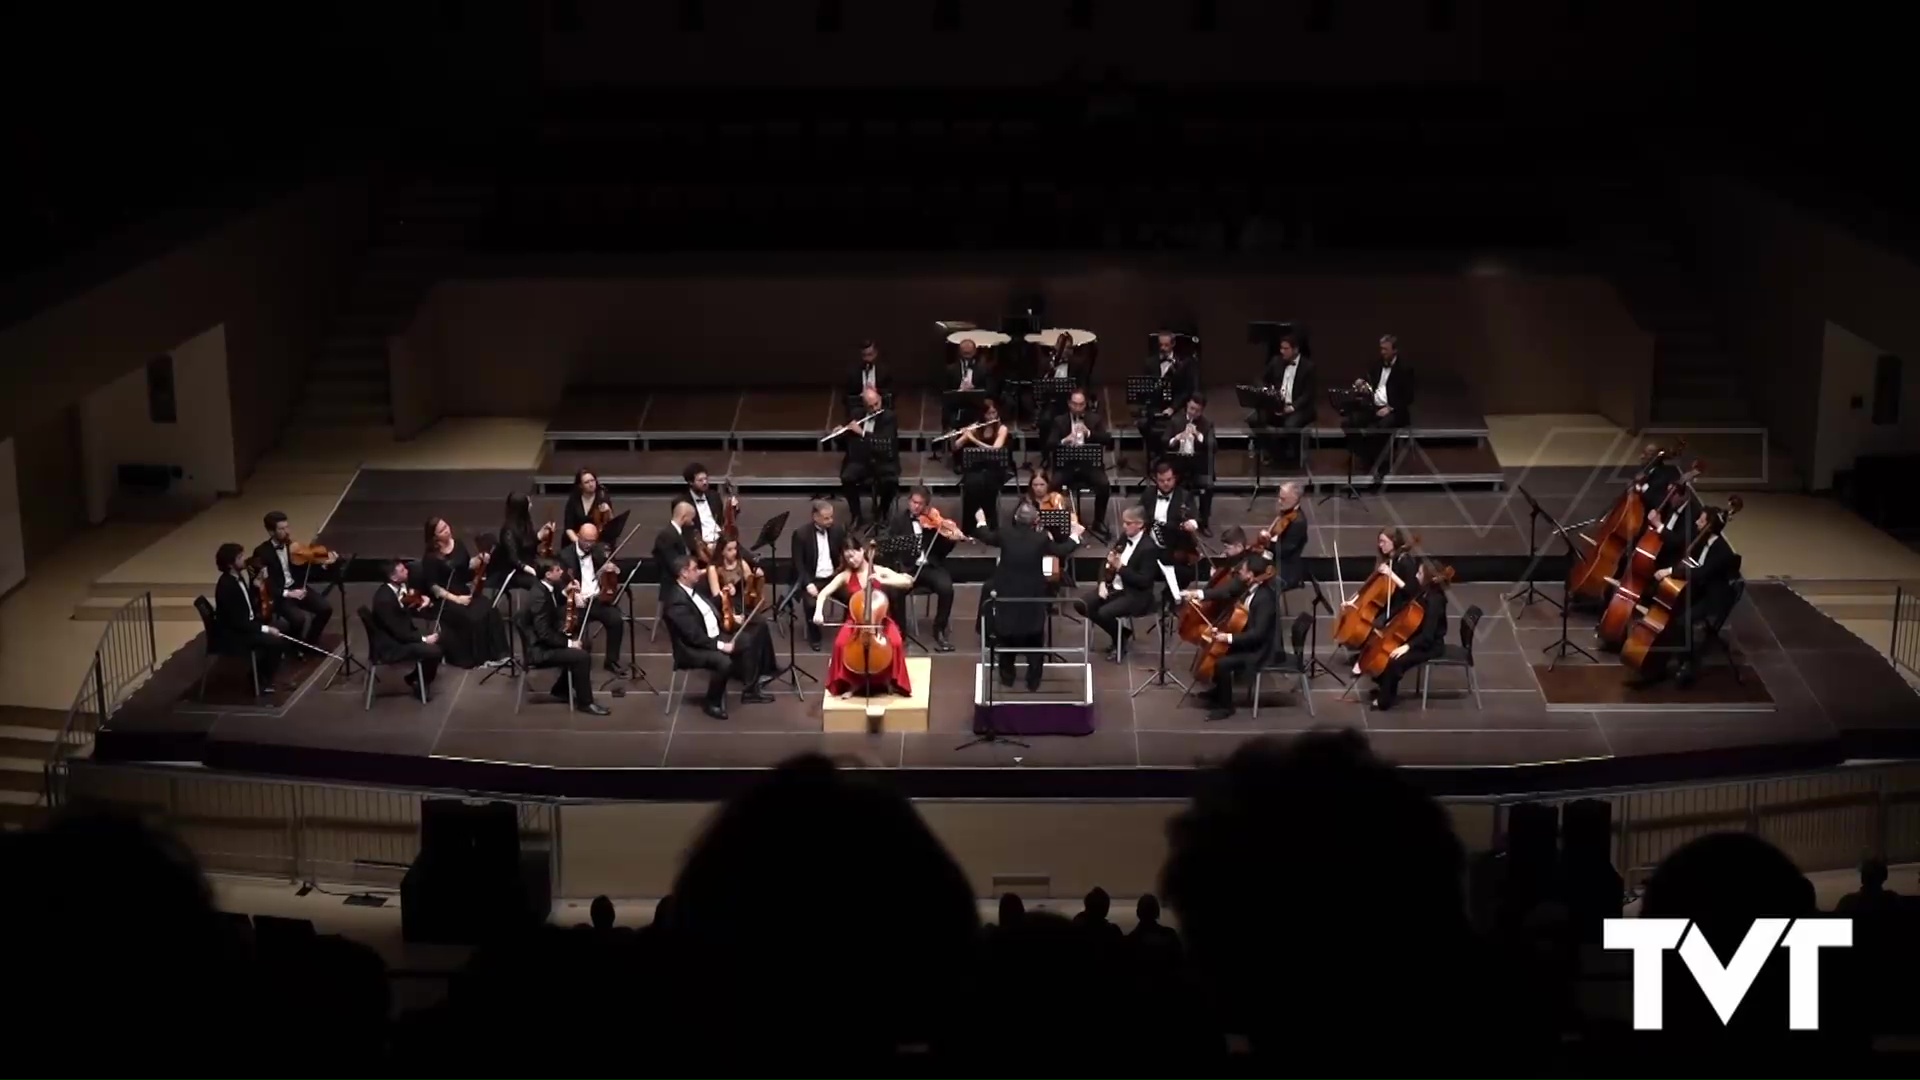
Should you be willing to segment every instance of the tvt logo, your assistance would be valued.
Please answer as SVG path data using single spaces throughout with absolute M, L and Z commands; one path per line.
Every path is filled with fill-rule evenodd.
M 1789 1028 L 1810 1031 L 1819 1029 L 1819 949 L 1852 946 L 1852 920 L 1756 918 L 1731 961 L 1723 966 L 1697 925 L 1683 918 L 1606 919 L 1602 943 L 1608 950 L 1630 950 L 1633 954 L 1633 1027 L 1638 1030 L 1663 1029 L 1663 953 L 1675 948 L 1724 1025 L 1729 1022 L 1776 946 L 1789 952 Z

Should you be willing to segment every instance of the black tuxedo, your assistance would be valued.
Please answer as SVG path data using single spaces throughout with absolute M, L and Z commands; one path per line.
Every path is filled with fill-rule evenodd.
M 609 670 L 617 669 L 620 649 L 624 639 L 625 624 L 614 597 L 604 592 L 593 600 L 590 610 L 583 608 L 583 618 L 600 626 L 605 634 L 604 666 Z M 582 584 L 583 594 L 585 589 L 581 554 L 577 544 L 569 542 L 559 551 L 558 560 L 574 580 Z M 595 543 L 588 551 L 593 573 L 597 576 L 610 558 L 605 544 Z M 587 639 L 587 629 L 583 624 L 578 629 L 578 635 L 587 651 L 591 653 L 591 644 Z
M 1382 481 L 1392 468 L 1394 439 L 1397 432 L 1411 426 L 1411 409 L 1418 380 L 1403 357 L 1395 361 L 1384 385 L 1389 415 L 1380 416 L 1372 395 L 1366 396 L 1363 416 L 1353 418 L 1362 421 L 1351 425 L 1369 433 L 1353 435 L 1357 460 L 1371 464 L 1371 472 L 1376 484 Z M 1370 373 L 1369 383 L 1377 388 L 1388 369 L 1376 362 Z
M 887 409 L 873 419 L 871 436 L 862 436 L 858 430 L 838 436 L 844 450 L 840 473 L 843 491 L 853 523 L 857 525 L 864 520 L 867 501 L 870 497 L 873 517 L 883 522 L 890 513 L 898 491 L 900 473 L 897 414 Z
M 306 588 L 312 567 L 292 567 L 290 549 L 288 553 L 288 566 L 292 571 L 291 582 L 283 570 L 277 545 L 271 538 L 256 547 L 252 557 L 267 575 L 273 600 L 275 622 L 285 634 L 316 645 L 332 614 L 331 606 L 316 588 L 310 588 L 306 595 L 298 599 L 289 599 L 284 595 L 289 588 Z
M 1303 554 L 1309 538 L 1309 526 L 1304 513 L 1298 513 L 1288 524 L 1275 544 L 1270 549 L 1276 563 L 1279 586 L 1282 591 L 1298 586 L 1304 578 L 1304 563 Z
M 1167 385 L 1167 394 L 1157 406 L 1143 406 L 1136 426 L 1148 448 L 1149 458 L 1160 456 L 1165 442 L 1165 430 L 1167 425 L 1177 419 L 1179 409 L 1196 388 L 1197 377 L 1192 360 L 1177 360 L 1163 377 L 1160 366 L 1163 358 L 1156 353 L 1144 360 L 1141 375 L 1150 378 L 1165 378 Z M 1174 416 L 1161 416 L 1162 410 L 1171 407 Z
M 1036 389 L 1035 396 L 1037 430 L 1044 438 L 1051 429 L 1055 418 L 1066 412 L 1069 394 L 1059 393 L 1040 395 Z M 1073 386 L 1084 389 L 1090 385 L 1091 362 L 1077 349 L 1066 365 L 1066 373 L 1063 377 L 1071 381 Z M 1059 364 L 1050 356 L 1040 361 L 1034 374 L 1035 379 L 1053 379 Z
M 267 632 L 268 623 L 259 616 L 257 593 L 245 581 L 231 573 L 223 573 L 217 582 L 214 594 L 216 617 L 213 629 L 214 640 L 210 644 L 216 653 L 235 654 L 250 650 L 257 658 L 258 670 L 263 688 L 269 685 L 284 653 L 283 645 Z
M 856 362 L 850 369 L 843 385 L 843 398 L 846 402 L 857 403 L 865 388 L 864 365 Z M 874 386 L 881 393 L 883 404 L 887 403 L 887 397 L 893 392 L 894 384 L 891 372 L 882 364 L 875 364 Z M 857 412 L 851 415 L 862 415 Z
M 819 550 L 817 526 L 810 520 L 793 530 L 790 537 L 791 553 L 795 569 L 795 587 L 803 592 L 809 583 L 822 590 L 840 567 L 840 554 L 846 548 L 847 529 L 836 522 L 827 532 L 828 550 L 826 554 L 829 570 L 825 577 L 817 574 Z M 820 627 L 809 618 L 805 619 L 808 642 L 817 649 L 821 636 Z
M 542 581 L 529 590 L 530 604 L 522 618 L 528 664 L 533 668 L 555 668 L 560 674 L 550 692 L 555 698 L 566 699 L 569 691 L 576 706 L 590 705 L 593 699 L 589 654 L 584 648 L 573 648 L 565 633 L 566 599 L 562 592 Z
M 1111 486 L 1105 468 L 1079 467 L 1069 469 L 1056 465 L 1050 475 L 1050 484 L 1056 490 L 1091 490 L 1094 496 L 1092 523 L 1104 530 L 1111 493 Z M 1070 413 L 1064 411 L 1053 417 L 1050 426 L 1044 429 L 1044 451 L 1051 461 L 1054 452 L 1071 434 L 1074 418 Z M 1103 452 L 1110 444 L 1111 436 L 1103 416 L 1090 408 L 1081 419 L 1088 429 L 1085 445 L 1102 447 Z
M 422 665 L 422 675 L 430 685 L 443 658 L 439 645 L 423 641 L 424 636 L 401 603 L 392 586 L 384 583 L 375 592 L 371 605 L 373 632 L 370 651 L 375 663 L 396 663 L 416 661 Z
M 955 542 L 939 535 L 937 531 L 923 527 L 917 539 L 914 534 L 915 523 L 908 511 L 902 510 L 893 515 L 888 524 L 888 532 L 895 536 L 904 536 L 926 555 L 925 565 L 918 567 L 918 578 L 910 593 L 930 593 L 935 597 L 936 605 L 934 628 L 936 633 L 943 634 L 948 630 L 954 596 L 952 575 L 943 562 L 955 547 Z M 896 568 L 908 574 L 915 574 L 916 565 Z M 903 601 L 906 594 L 896 592 L 894 599 Z
M 717 527 L 724 526 L 724 502 L 716 485 L 711 485 L 704 496 L 692 491 L 691 486 L 675 497 L 674 502 L 686 501 L 698 507 L 704 501 Z M 700 535 L 700 522 L 697 514 L 692 527 L 692 535 Z
M 652 554 L 660 575 L 662 583 L 670 578 L 675 559 L 692 557 L 692 550 L 688 540 L 688 530 L 684 530 L 669 521 L 656 534 Z
M 1184 486 L 1177 485 L 1168 496 L 1169 505 L 1164 524 L 1166 529 L 1178 529 L 1183 521 L 1199 520 L 1197 500 Z M 1144 514 L 1148 530 L 1152 529 L 1156 523 L 1155 510 L 1160 494 L 1156 487 L 1150 487 L 1143 494 L 1138 505 Z
M 1076 610 L 1107 632 L 1118 650 L 1122 643 L 1121 620 L 1149 614 L 1153 610 L 1155 585 L 1162 580 L 1159 568 L 1160 550 L 1154 542 L 1150 527 L 1143 529 L 1131 558 L 1117 570 L 1115 578 L 1118 588 L 1109 586 L 1107 598 L 1101 599 L 1098 586 L 1076 601 Z M 1125 536 L 1115 542 L 1124 553 Z
M 1317 369 L 1309 358 L 1299 357 L 1294 372 L 1290 402 L 1283 402 L 1276 395 L 1271 405 L 1256 412 L 1253 418 L 1256 425 L 1277 429 L 1278 437 L 1276 448 L 1284 459 L 1296 457 L 1302 446 L 1299 433 L 1310 427 L 1316 419 L 1319 387 Z M 1263 381 L 1278 394 L 1284 382 L 1287 365 L 1277 354 L 1270 358 L 1264 370 Z M 1281 406 L 1288 403 L 1295 406 L 1290 414 Z
M 1280 604 L 1272 581 L 1255 586 L 1245 598 L 1248 614 L 1245 629 L 1229 643 L 1226 655 L 1217 658 L 1211 698 L 1215 707 L 1231 707 L 1234 675 L 1255 673 L 1274 656 L 1284 656 L 1284 644 L 1280 637 Z
M 751 628 L 737 637 L 733 653 L 722 651 L 719 646 L 726 639 L 709 631 L 701 604 L 712 614 L 716 629 L 720 620 L 718 605 L 712 602 L 703 583 L 693 585 L 694 597 L 677 580 L 666 583 L 662 599 L 662 613 L 667 623 L 675 667 L 686 670 L 704 669 L 711 672 L 706 691 L 706 704 L 713 708 L 723 707 L 728 679 L 737 673 L 745 685 L 752 689 L 758 677 L 757 650 L 748 640 L 748 635 L 758 631 Z
M 997 398 L 998 380 L 988 371 L 983 357 L 977 357 L 972 366 L 972 386 L 989 400 Z M 977 409 L 959 407 L 950 399 L 942 399 L 942 424 L 947 431 L 977 419 Z M 948 391 L 958 391 L 963 380 L 963 365 L 957 358 L 946 365 L 942 387 Z
M 1173 436 L 1184 431 L 1188 421 L 1177 411 L 1166 426 L 1158 432 L 1160 442 L 1152 448 L 1155 457 L 1164 457 L 1174 465 L 1182 487 L 1190 490 L 1197 496 L 1196 519 L 1203 528 L 1209 525 L 1214 483 L 1213 478 L 1217 449 L 1215 424 L 1204 415 L 1190 421 L 1198 435 L 1191 455 L 1184 454 L 1170 441 Z
M 1014 650 L 1042 645 L 1052 606 L 1024 601 L 1051 596 L 1051 588 L 1043 569 L 1044 557 L 1071 558 L 1078 545 L 1072 540 L 1055 540 L 1039 529 L 1014 527 L 1006 530 L 983 529 L 974 533 L 981 541 L 1000 548 L 1000 557 L 984 594 L 983 606 L 990 617 L 985 629 L 995 647 Z M 999 675 L 1005 685 L 1012 685 L 1019 651 L 1006 651 L 998 654 Z M 1037 651 L 1028 653 L 1027 687 L 1036 691 L 1041 681 L 1044 654 Z
M 1424 617 L 1419 627 L 1407 641 L 1408 652 L 1396 659 L 1390 660 L 1380 676 L 1374 680 L 1382 707 L 1390 707 L 1397 699 L 1400 680 L 1407 672 L 1439 655 L 1444 648 L 1448 614 L 1446 594 L 1441 588 L 1427 589 L 1423 597 Z M 1402 591 L 1409 597 L 1420 595 L 1418 586 L 1410 581 L 1409 588 Z

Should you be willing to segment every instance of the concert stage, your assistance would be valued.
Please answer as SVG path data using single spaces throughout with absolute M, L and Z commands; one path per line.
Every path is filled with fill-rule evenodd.
M 1459 669 L 1435 671 L 1425 706 L 1411 678 L 1399 707 L 1384 712 L 1365 707 L 1328 679 L 1315 680 L 1311 715 L 1287 679 L 1268 679 L 1258 717 L 1244 704 L 1229 721 L 1209 722 L 1203 705 L 1175 688 L 1138 688 L 1158 662 L 1157 639 L 1143 637 L 1126 665 L 1092 661 L 1097 730 L 1084 737 L 1035 737 L 1026 744 L 972 743 L 975 588 L 960 589 L 953 635 L 962 652 L 928 658 L 929 731 L 824 734 L 820 687 L 807 680 L 772 704 L 744 706 L 730 693 L 730 721 L 710 720 L 694 701 L 670 702 L 637 684 L 600 719 L 545 697 L 552 676 L 538 673 L 517 716 L 512 677 L 444 668 L 428 705 L 405 693 L 395 669 L 385 670 L 371 711 L 363 711 L 360 675 L 324 686 L 333 661 L 322 661 L 278 708 L 256 707 L 236 669 L 217 673 L 207 703 L 190 700 L 202 667 L 197 643 L 179 652 L 113 719 L 96 746 L 99 760 L 195 762 L 220 770 L 550 796 L 703 799 L 722 795 L 788 755 L 817 750 L 891 773 L 911 794 L 933 796 L 1137 797 L 1185 795 L 1196 767 L 1218 760 L 1254 734 L 1290 734 L 1327 724 L 1363 730 L 1382 756 L 1412 767 L 1438 792 L 1501 793 L 1684 779 L 1821 765 L 1848 758 L 1920 753 L 1920 712 L 1913 691 L 1878 653 L 1780 584 L 1754 583 L 1730 624 L 1733 657 L 1757 689 L 1710 671 L 1692 691 L 1613 692 L 1628 676 L 1616 667 L 1579 676 L 1595 699 L 1583 705 L 1549 697 L 1538 669 L 1560 631 L 1559 614 L 1545 602 L 1523 608 L 1504 598 L 1512 588 L 1483 582 L 1456 587 L 1453 612 L 1484 608 L 1475 647 L 1480 707 Z M 636 625 L 640 665 L 663 691 L 670 676 L 664 641 L 649 644 L 645 622 Z M 827 660 L 800 641 L 798 667 L 820 678 Z M 1331 620 L 1322 617 L 1319 655 L 1344 672 L 1328 644 Z M 1573 618 L 1573 640 L 1588 643 L 1592 618 Z M 1061 620 L 1055 642 L 1078 641 L 1079 627 Z M 352 586 L 344 610 L 364 601 L 369 586 Z M 651 616 L 651 588 L 637 614 Z

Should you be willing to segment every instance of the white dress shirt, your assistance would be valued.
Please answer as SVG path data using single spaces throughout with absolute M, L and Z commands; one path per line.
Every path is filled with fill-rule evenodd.
M 1174 362 L 1171 358 L 1162 358 L 1159 362 L 1159 374 L 1162 379 L 1167 377 Z
M 1129 539 L 1126 543 L 1121 553 L 1121 563 L 1122 567 L 1129 565 L 1141 539 L 1145 534 L 1144 529 L 1143 532 Z M 1121 577 L 1117 572 L 1111 583 L 1110 589 L 1115 592 L 1122 591 L 1125 586 Z
M 1170 510 L 1171 500 L 1170 495 L 1156 492 L 1153 513 L 1153 519 L 1156 524 L 1166 525 Z
M 275 542 L 274 545 L 283 574 L 282 579 L 285 588 L 291 588 L 295 587 L 292 579 L 289 546 Z
M 699 522 L 702 541 L 710 545 L 716 542 L 720 533 L 720 524 L 715 519 L 710 504 L 706 498 L 689 490 Z
M 249 621 L 253 621 L 256 617 L 251 590 L 244 574 L 234 570 L 233 575 L 235 579 L 241 586 L 241 593 L 248 612 Z
M 583 550 L 576 546 L 576 551 L 579 557 L 581 577 L 578 596 L 581 604 L 599 594 L 598 575 L 595 571 L 589 550 Z
M 828 531 L 816 527 L 816 562 L 814 575 L 815 579 L 827 579 L 832 577 L 834 573 L 831 547 Z
M 1389 403 L 1387 395 L 1387 384 L 1393 370 L 1393 365 L 1388 365 L 1382 368 L 1377 384 L 1374 389 L 1374 403 L 1376 407 L 1386 407 Z
M 861 376 L 863 388 L 870 388 L 876 386 L 876 370 L 873 366 L 869 365 L 863 367 Z
M 1280 386 L 1280 396 L 1283 403 L 1290 405 L 1294 404 L 1293 395 L 1293 386 L 1299 363 L 1297 358 L 1285 367 Z
M 716 615 L 706 598 L 682 583 L 682 589 L 693 603 L 702 616 L 708 635 L 716 641 L 720 639 L 721 631 Z

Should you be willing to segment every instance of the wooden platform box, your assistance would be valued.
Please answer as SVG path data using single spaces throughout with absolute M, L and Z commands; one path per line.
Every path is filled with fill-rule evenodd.
M 923 732 L 928 731 L 931 672 L 931 658 L 909 656 L 906 661 L 912 694 L 905 697 L 892 694 L 876 694 L 870 698 L 857 694 L 845 699 L 825 694 L 822 715 L 822 731 L 829 732 L 870 733 L 889 732 Z

